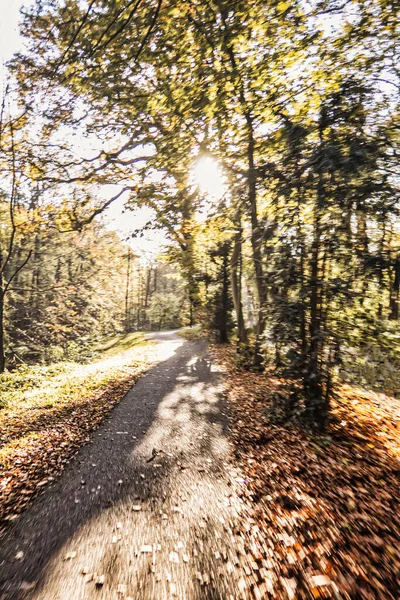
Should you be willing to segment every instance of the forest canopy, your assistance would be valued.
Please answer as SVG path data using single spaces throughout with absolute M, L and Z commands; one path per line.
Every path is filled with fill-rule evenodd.
M 0 354 L 17 361 L 19 349 L 33 339 L 36 346 L 83 341 L 94 328 L 98 336 L 125 328 L 129 330 L 200 323 L 221 341 L 236 343 L 239 360 L 246 368 L 260 370 L 271 364 L 293 383 L 293 393 L 287 411 L 304 414 L 309 423 L 326 424 L 335 383 L 340 377 L 399 393 L 398 367 L 400 359 L 399 96 L 400 89 L 398 12 L 396 2 L 381 0 L 238 2 L 223 0 L 151 0 L 121 1 L 37 0 L 22 10 L 23 49 L 9 63 L 10 81 L 4 92 L 1 122 L 1 194 L 0 315 L 5 324 L 6 348 Z M 145 267 L 99 221 L 104 210 L 115 199 L 123 199 L 127 211 L 145 207 L 157 216 L 146 227 L 164 231 L 169 243 L 161 260 Z M 103 201 L 98 191 L 109 184 L 119 187 L 114 197 Z

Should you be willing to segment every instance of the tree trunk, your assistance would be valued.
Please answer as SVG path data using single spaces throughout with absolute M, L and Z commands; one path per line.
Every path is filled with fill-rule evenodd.
M 360 202 L 357 207 L 357 244 L 356 248 L 360 261 L 360 272 L 362 283 L 362 292 L 361 297 L 362 299 L 361 304 L 363 304 L 363 299 L 367 296 L 369 279 L 366 275 L 366 261 L 369 251 L 369 241 L 367 225 L 367 219 L 363 202 Z
M 386 223 L 387 222 L 383 221 L 382 228 L 382 235 L 380 239 L 379 245 L 378 258 L 378 277 L 379 287 L 381 291 L 384 286 L 384 266 L 386 263 L 385 255 L 386 235 Z M 378 303 L 377 317 L 382 319 L 383 311 L 383 302 Z M 389 284 L 390 282 L 390 272 L 389 274 Z M 390 297 L 390 290 L 389 295 Z
M 137 303 L 137 331 L 138 329 L 140 332 L 141 327 L 141 320 L 142 302 L 141 285 L 142 287 L 141 278 L 141 269 L 139 265 L 138 272 Z
M 38 232 L 35 236 L 34 244 L 33 259 L 33 265 L 31 279 L 31 289 L 29 303 L 35 312 L 36 316 L 39 308 L 39 295 L 37 291 L 39 289 L 40 277 L 40 250 L 41 242 L 40 235 Z
M 188 278 L 188 288 L 189 310 L 189 326 L 192 327 L 195 323 L 195 310 L 197 302 L 198 288 L 197 283 L 192 274 L 189 271 Z
M 218 2 L 217 5 L 220 11 L 222 21 L 224 28 L 224 33 L 222 41 L 222 45 L 231 65 L 231 81 L 236 90 L 246 124 L 247 134 L 247 161 L 248 171 L 247 176 L 248 192 L 247 197 L 251 218 L 251 241 L 258 299 L 258 320 L 256 328 L 256 341 L 254 351 L 254 366 L 261 367 L 263 357 L 261 353 L 262 337 L 265 327 L 265 311 L 267 296 L 263 270 L 262 255 L 262 233 L 259 226 L 257 204 L 257 176 L 255 162 L 255 147 L 253 117 L 251 111 L 251 105 L 247 102 L 244 83 L 237 65 L 235 54 L 230 41 L 230 30 L 228 25 L 229 7 L 223 3 Z
M 3 279 L 2 274 L 0 274 L 0 373 L 4 373 L 5 369 L 5 358 L 4 337 L 4 300 Z
M 400 289 L 400 254 L 397 254 L 393 267 L 394 276 L 393 278 L 393 282 L 391 286 L 390 307 L 390 314 L 389 318 L 392 320 L 399 320 Z
M 146 310 L 148 307 L 149 300 L 151 295 L 151 288 L 150 290 L 151 282 L 152 269 L 150 266 L 147 271 L 146 284 L 145 295 L 145 299 L 144 306 Z
M 125 333 L 128 333 L 130 330 L 129 299 L 130 286 L 131 262 L 131 257 L 130 250 L 129 248 L 127 258 L 127 273 L 126 280 L 125 303 Z
M 321 109 L 319 128 L 319 140 L 320 162 L 314 210 L 313 239 L 311 257 L 310 320 L 310 341 L 308 351 L 308 366 L 307 373 L 304 379 L 306 396 L 306 409 L 309 422 L 321 428 L 326 427 L 329 413 L 330 393 L 326 384 L 324 394 L 323 375 L 327 375 L 326 382 L 330 387 L 329 378 L 330 365 L 324 364 L 323 348 L 324 344 L 324 318 L 327 314 L 323 312 L 323 288 L 326 258 L 326 253 L 322 254 L 322 229 L 321 216 L 326 203 L 326 191 L 323 167 L 325 118 L 324 109 Z
M 303 190 L 301 184 L 297 184 L 297 231 L 300 254 L 300 271 L 299 275 L 300 291 L 300 326 L 301 350 L 302 358 L 304 359 L 307 349 L 306 306 L 305 266 L 305 238 L 301 216 L 301 207 L 303 200 Z M 296 180 L 300 177 L 298 164 L 296 164 Z
M 321 283 L 319 279 L 321 231 L 319 202 L 318 200 L 315 208 L 314 225 L 314 237 L 312 246 L 311 267 L 310 311 L 310 341 L 308 353 L 308 372 L 306 378 L 306 400 L 308 416 L 310 421 L 319 422 L 322 415 L 320 414 L 322 401 L 322 385 L 319 361 L 319 355 L 321 332 L 320 289 Z
M 228 343 L 228 326 L 229 314 L 228 316 L 229 308 L 229 285 L 228 264 L 229 244 L 225 242 L 223 252 L 223 264 L 222 266 L 223 270 L 222 303 L 222 309 L 220 326 L 219 333 L 219 339 L 220 343 Z
M 238 267 L 241 259 L 242 229 L 240 227 L 234 238 L 234 244 L 230 262 L 230 273 L 233 303 L 236 315 L 239 342 L 244 344 L 247 343 L 247 335 L 245 327 L 241 294 L 241 280 L 240 273 L 238 277 Z
M 154 282 L 153 293 L 156 293 L 157 291 L 157 266 L 155 266 L 154 271 Z
M 253 256 L 253 260 L 256 278 L 256 285 L 258 301 L 258 319 L 256 329 L 256 341 L 254 351 L 254 366 L 260 367 L 262 363 L 261 344 L 262 346 L 262 337 L 265 327 L 265 308 L 267 300 L 267 293 L 264 278 L 262 258 L 262 232 L 260 231 L 257 207 L 257 192 L 256 188 L 257 184 L 256 171 L 254 159 L 254 149 L 253 124 L 250 115 L 246 115 L 246 119 L 248 127 L 248 147 L 247 151 L 248 163 L 248 200 L 250 209 L 252 230 L 251 235 L 251 241 Z
M 304 238 L 301 234 L 300 243 L 300 300 L 301 306 L 300 311 L 300 323 L 301 345 L 301 351 L 303 356 L 305 355 L 307 347 L 306 315 L 305 294 L 305 271 L 304 269 L 305 257 Z

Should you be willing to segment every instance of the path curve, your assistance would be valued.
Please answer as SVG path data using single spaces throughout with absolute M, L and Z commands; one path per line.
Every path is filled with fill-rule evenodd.
M 235 600 L 242 597 L 244 551 L 234 533 L 241 505 L 233 492 L 232 482 L 235 475 L 229 463 L 230 446 L 226 436 L 228 426 L 218 370 L 210 358 L 204 341 L 186 341 L 174 331 L 148 335 L 157 343 L 157 364 L 135 385 L 71 462 L 59 480 L 35 500 L 28 510 L 9 526 L 0 541 L 0 600 L 76 600 L 107 599 L 163 600 L 169 598 L 184 600 Z

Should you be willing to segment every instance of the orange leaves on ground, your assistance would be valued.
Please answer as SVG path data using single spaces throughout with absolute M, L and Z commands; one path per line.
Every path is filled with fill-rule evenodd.
M 48 408 L 43 406 L 34 411 L 29 408 L 19 411 L 5 411 L 0 416 L 1 433 L 0 440 L 0 521 L 15 519 L 32 498 L 36 496 L 43 488 L 60 474 L 78 448 L 88 440 L 91 433 L 132 386 L 147 366 L 143 361 L 125 367 L 122 375 L 120 371 L 114 379 L 77 401 Z
M 400 515 L 398 500 L 400 496 L 399 431 L 399 402 L 382 394 L 363 392 L 349 386 L 339 386 L 332 408 L 333 421 L 327 436 L 311 436 L 293 425 L 279 426 L 272 424 L 270 418 L 273 395 L 285 393 L 285 381 L 268 374 L 260 374 L 241 371 L 234 365 L 234 350 L 217 346 L 214 351 L 225 375 L 225 387 L 229 402 L 232 423 L 231 430 L 235 448 L 235 456 L 243 477 L 241 494 L 248 507 L 248 526 L 242 534 L 246 539 L 247 548 L 259 566 L 258 581 L 254 583 L 251 597 L 262 598 L 296 599 L 323 598 L 397 599 L 400 586 Z

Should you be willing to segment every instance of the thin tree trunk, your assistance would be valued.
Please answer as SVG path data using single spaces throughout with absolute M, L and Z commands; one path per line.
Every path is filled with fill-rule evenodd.
M 389 318 L 392 320 L 399 320 L 400 289 L 400 254 L 397 254 L 395 261 L 393 265 L 393 272 L 394 276 L 393 278 L 393 282 L 391 286 L 390 307 L 390 313 Z
M 303 191 L 300 183 L 297 186 L 297 231 L 299 243 L 300 255 L 300 271 L 299 275 L 300 285 L 300 326 L 301 348 L 301 352 L 304 358 L 307 348 L 306 314 L 306 308 L 305 299 L 306 295 L 305 284 L 305 238 L 303 230 L 303 226 L 300 212 L 303 199 Z M 296 178 L 298 179 L 299 175 L 296 171 Z M 298 170 L 298 165 L 295 166 Z
M 305 355 L 307 347 L 306 315 L 305 294 L 305 273 L 304 269 L 305 257 L 304 238 L 301 234 L 300 241 L 300 301 L 301 305 L 300 312 L 300 322 L 301 344 L 301 351 L 303 355 Z
M 386 222 L 384 219 L 382 226 L 382 235 L 380 239 L 378 256 L 379 260 L 378 267 L 378 275 L 379 287 L 382 291 L 384 284 L 384 269 L 385 259 L 384 252 L 386 241 Z M 379 301 L 378 306 L 377 314 L 378 318 L 382 318 L 383 310 L 383 303 Z
M 238 266 L 240 271 L 242 236 L 242 230 L 240 226 L 235 236 L 233 249 L 230 262 L 230 273 L 233 303 L 236 315 L 238 335 L 239 343 L 247 343 L 247 336 L 243 313 L 243 308 L 241 294 L 241 273 L 238 277 Z
M 144 306 L 146 310 L 148 307 L 149 300 L 151 293 L 150 287 L 151 283 L 151 279 L 152 269 L 150 266 L 147 271 L 146 284 L 145 297 L 145 301 Z
M 140 330 L 141 328 L 141 304 L 142 300 L 141 295 L 141 269 L 139 266 L 138 271 L 138 278 L 137 299 L 137 329 Z
M 308 353 L 308 371 L 305 379 L 306 405 L 309 421 L 321 427 L 326 425 L 329 412 L 329 395 L 326 388 L 324 395 L 322 373 L 327 370 L 327 365 L 324 365 L 322 352 L 323 346 L 323 316 L 322 312 L 324 265 L 325 255 L 321 256 L 322 249 L 322 231 L 321 216 L 326 200 L 326 192 L 323 169 L 320 165 L 317 187 L 317 195 L 314 207 L 314 229 L 311 258 L 310 320 L 310 341 Z M 320 152 L 324 153 L 324 123 L 325 117 L 323 109 L 320 116 L 319 133 Z
M 126 281 L 125 304 L 125 333 L 128 333 L 130 329 L 130 325 L 129 304 L 130 278 L 131 270 L 131 256 L 130 249 L 128 249 L 127 262 L 127 272 Z
M 369 242 L 367 224 L 367 220 L 364 207 L 361 201 L 357 207 L 357 246 L 360 262 L 360 272 L 362 284 L 362 292 L 361 296 L 362 300 L 367 296 L 368 288 L 368 278 L 366 275 L 366 261 L 369 251 Z
M 219 338 L 220 343 L 228 343 L 228 327 L 229 295 L 229 283 L 228 266 L 228 262 L 229 244 L 225 243 L 223 251 L 223 276 L 222 299 L 222 311 L 220 327 Z
M 37 291 L 39 287 L 40 275 L 40 248 L 41 242 L 39 232 L 35 236 L 34 244 L 33 257 L 33 265 L 31 279 L 31 289 L 29 302 L 32 308 L 37 312 L 38 308 L 39 299 Z
M 190 305 L 189 312 L 189 326 L 192 327 L 193 327 L 194 322 L 193 315 L 193 300 L 189 291 L 189 307 Z
M 157 291 L 157 278 L 158 270 L 157 266 L 155 266 L 154 271 L 154 284 L 153 293 L 156 293 Z
M 1 273 L 0 275 L 0 373 L 3 373 L 5 370 L 5 366 L 6 362 L 5 359 L 4 336 L 4 299 L 3 282 L 3 278 Z
M 256 341 L 254 351 L 254 366 L 260 366 L 262 362 L 261 346 L 262 344 L 262 337 L 265 327 L 265 309 L 267 300 L 267 296 L 263 270 L 262 255 L 262 234 L 259 224 L 257 206 L 257 192 L 256 188 L 257 184 L 254 157 L 254 147 L 253 126 L 251 117 L 247 114 L 246 119 L 248 126 L 248 147 L 247 151 L 248 163 L 248 199 L 250 208 L 252 233 L 251 234 L 251 242 L 253 254 L 253 260 L 256 278 L 256 285 L 258 300 L 258 319 L 256 329 Z
M 319 281 L 321 231 L 319 202 L 317 201 L 314 218 L 314 237 L 312 246 L 311 267 L 310 313 L 310 338 L 308 362 L 308 371 L 306 380 L 307 402 L 307 406 L 310 420 L 314 421 L 319 419 L 319 414 L 322 395 L 321 380 L 321 375 L 319 365 L 319 355 L 321 331 L 320 296 L 320 279 Z
M 267 299 L 267 293 L 264 278 L 262 258 L 262 233 L 259 226 L 257 203 L 257 176 L 255 162 L 255 145 L 253 117 L 251 111 L 251 106 L 246 99 L 244 83 L 237 65 L 235 54 L 230 41 L 230 32 L 228 24 L 228 6 L 218 2 L 217 4 L 219 8 L 224 29 L 223 34 L 222 45 L 231 65 L 231 81 L 236 90 L 246 124 L 247 134 L 247 165 L 248 169 L 247 178 L 248 191 L 247 197 L 251 218 L 251 241 L 258 299 L 258 319 L 256 329 L 256 341 L 254 351 L 254 365 L 260 367 L 262 363 L 261 345 L 266 322 L 265 315 L 265 310 Z

